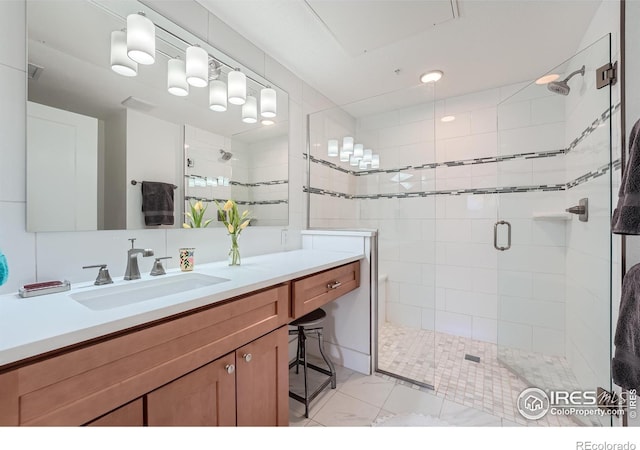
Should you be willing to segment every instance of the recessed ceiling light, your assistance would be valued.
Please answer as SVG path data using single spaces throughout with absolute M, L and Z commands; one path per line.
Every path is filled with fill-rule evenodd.
M 455 116 L 451 115 L 447 116 L 445 116 L 441 118 L 441 122 L 451 122 L 455 120 Z
M 425 73 L 420 76 L 420 81 L 423 83 L 435 82 L 441 79 L 443 75 L 443 72 L 439 70 L 435 70 Z
M 549 74 L 539 78 L 534 82 L 539 85 L 547 84 L 558 79 L 561 76 L 557 74 Z

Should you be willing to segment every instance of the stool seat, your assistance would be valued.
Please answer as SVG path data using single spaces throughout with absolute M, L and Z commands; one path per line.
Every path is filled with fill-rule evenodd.
M 309 327 L 314 326 L 320 323 L 326 316 L 326 312 L 323 309 L 319 308 L 297 319 L 290 323 L 291 326 L 297 326 Z
M 326 355 L 324 350 L 323 329 L 319 324 L 326 318 L 327 314 L 323 309 L 319 308 L 291 322 L 289 325 L 297 328 L 289 331 L 289 335 L 296 335 L 298 341 L 296 357 L 289 365 L 290 369 L 295 367 L 298 374 L 298 367 L 302 364 L 304 373 L 304 396 L 302 396 L 290 391 L 289 396 L 305 405 L 305 417 L 309 418 L 309 408 L 310 402 L 322 392 L 327 386 L 331 386 L 332 390 L 336 388 L 336 372 L 333 363 Z M 313 364 L 307 361 L 307 350 L 306 343 L 308 335 L 314 335 L 318 338 L 319 350 L 322 357 L 328 368 L 326 369 Z M 319 385 L 313 392 L 309 391 L 307 372 L 309 368 L 328 376 L 326 380 Z

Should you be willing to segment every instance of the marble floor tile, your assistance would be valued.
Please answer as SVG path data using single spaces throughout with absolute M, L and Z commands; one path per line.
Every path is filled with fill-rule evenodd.
M 338 390 L 357 399 L 361 400 L 378 407 L 382 407 L 395 385 L 395 381 L 386 380 L 378 376 L 372 376 L 354 373 L 346 382 L 338 386 Z
M 381 408 L 396 414 L 401 413 L 419 413 L 438 417 L 440 413 L 442 406 L 444 400 L 434 395 L 401 385 L 396 385 Z
M 451 426 L 468 426 L 475 427 L 480 426 L 499 427 L 503 425 L 500 417 L 494 416 L 478 409 L 467 407 L 445 399 L 439 418 Z
M 322 407 L 313 417 L 314 421 L 325 426 L 370 426 L 379 414 L 380 408 L 349 396 L 340 392 L 336 392 Z

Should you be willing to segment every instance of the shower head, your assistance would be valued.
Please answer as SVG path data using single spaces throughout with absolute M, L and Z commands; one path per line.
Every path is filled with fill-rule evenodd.
M 572 77 L 578 74 L 584 76 L 585 70 L 584 64 L 581 68 L 573 72 L 562 81 L 554 81 L 547 84 L 548 90 L 554 93 L 566 96 L 570 93 L 570 88 L 568 82 Z
M 220 160 L 225 161 L 227 161 L 231 159 L 233 155 L 231 152 L 228 152 L 223 149 L 218 150 L 220 151 L 221 157 L 220 155 Z

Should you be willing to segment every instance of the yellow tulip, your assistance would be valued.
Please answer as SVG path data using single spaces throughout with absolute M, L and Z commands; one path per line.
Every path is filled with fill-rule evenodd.
M 243 230 L 248 226 L 250 221 L 248 220 L 247 220 L 240 225 L 240 229 Z
M 233 233 L 234 231 L 234 227 L 231 223 L 230 225 L 229 223 L 228 228 L 229 233 Z
M 248 212 L 250 211 L 247 210 L 243 211 L 241 218 L 243 218 L 243 219 L 250 213 Z
M 203 205 L 201 201 L 199 201 L 195 203 L 194 208 L 195 211 L 200 211 L 203 207 Z
M 183 228 L 190 228 L 192 227 L 188 224 L 184 223 L 182 225 Z
M 224 204 L 223 209 L 226 212 L 230 211 L 233 207 L 233 201 L 231 200 L 226 200 L 228 201 Z

